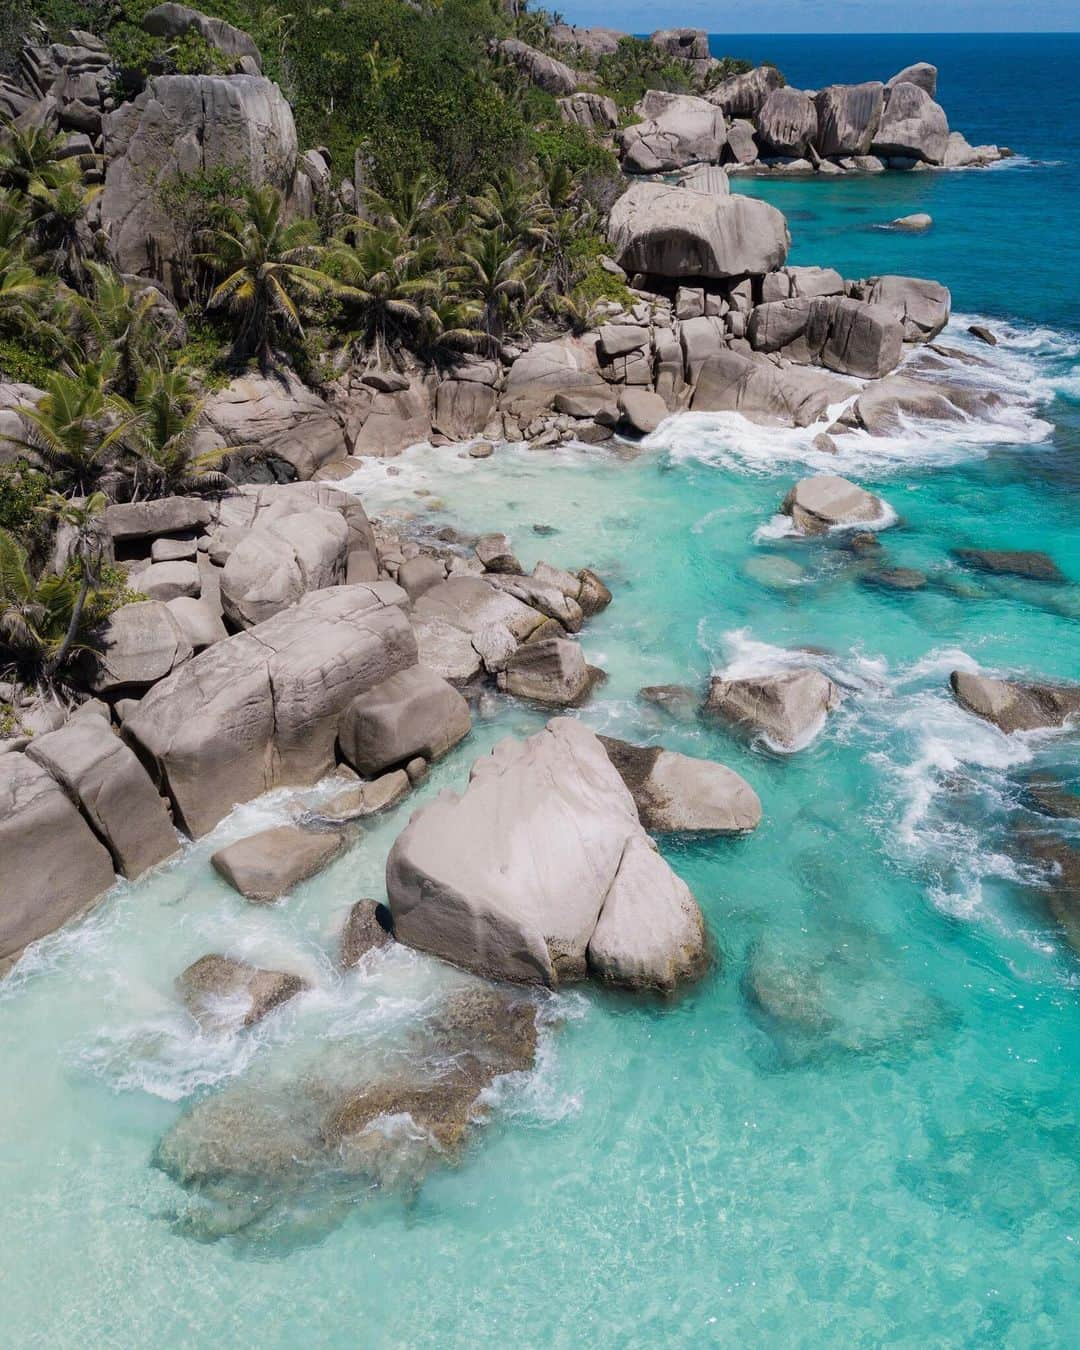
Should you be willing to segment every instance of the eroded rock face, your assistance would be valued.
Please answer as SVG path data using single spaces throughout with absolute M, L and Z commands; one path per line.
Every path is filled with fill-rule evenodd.
M 924 62 L 918 62 L 904 68 L 890 79 L 885 86 L 890 93 L 896 85 L 903 83 L 910 83 L 920 88 L 931 98 L 935 98 L 937 90 L 938 70 L 934 65 Z
M 950 314 L 951 295 L 948 289 L 936 281 L 896 275 L 884 275 L 861 283 L 857 289 L 857 296 L 872 305 L 882 307 L 902 325 L 904 341 L 919 343 L 929 342 L 941 332 L 948 322 Z
M 820 91 L 815 98 L 818 123 L 815 145 L 819 154 L 826 157 L 855 156 L 868 155 L 879 126 L 884 106 L 884 88 L 879 81 L 852 85 L 834 85 Z
M 428 590 L 414 603 L 413 624 L 421 663 L 451 682 L 465 683 L 486 667 L 490 672 L 501 668 L 510 653 L 545 622 L 542 615 L 486 578 L 454 576 Z
M 505 39 L 499 43 L 499 50 L 529 81 L 546 92 L 557 97 L 572 94 L 577 86 L 578 80 L 573 70 L 562 62 L 516 39 Z
M 612 130 L 618 126 L 619 118 L 618 109 L 613 99 L 595 93 L 587 92 L 579 92 L 557 100 L 562 120 L 601 133 Z
M 188 636 L 165 602 L 149 600 L 122 606 L 105 621 L 98 636 L 97 653 L 88 659 L 88 682 L 93 692 L 110 694 L 129 693 L 138 694 L 164 678 L 191 659 L 193 648 Z
M 721 109 L 729 118 L 755 118 L 771 93 L 783 86 L 783 76 L 774 66 L 761 65 L 746 73 L 729 78 L 707 93 L 707 99 Z
M 701 98 L 650 91 L 638 107 L 645 120 L 625 128 L 621 138 L 624 170 L 633 173 L 650 173 L 667 172 L 695 163 L 718 163 L 727 138 L 727 130 L 723 114 L 716 106 Z
M 835 475 L 820 475 L 801 480 L 790 490 L 781 507 L 783 513 L 791 516 L 798 532 L 810 535 L 822 534 L 833 528 L 881 520 L 886 509 L 881 499 L 843 478 Z
M 691 406 L 694 411 L 738 411 L 750 421 L 766 424 L 807 426 L 819 420 L 829 406 L 849 396 L 852 390 L 848 383 L 828 373 L 801 365 L 777 366 L 764 355 L 756 356 L 724 348 L 706 359 L 701 366 Z
M 180 174 L 190 176 L 231 166 L 256 186 L 267 183 L 286 191 L 293 178 L 297 155 L 297 139 L 291 109 L 276 85 L 260 76 L 167 75 L 150 79 L 143 93 L 103 118 L 104 149 L 107 167 L 101 209 L 120 271 L 155 277 L 172 287 L 184 228 L 169 205 L 168 190 Z
M 117 872 L 131 879 L 178 851 L 178 840 L 165 805 L 133 751 L 114 734 L 104 717 L 89 714 L 73 718 L 59 729 L 33 739 L 26 755 L 47 770 L 79 807 L 96 834 L 108 848 Z
M 1080 713 L 1080 686 L 1006 681 L 962 671 L 953 671 L 950 677 L 951 688 L 958 703 L 968 711 L 992 723 L 1007 734 L 1017 731 L 1061 727 L 1072 717 Z
M 916 417 L 944 421 L 962 421 L 966 415 L 978 416 L 1000 403 L 1000 396 L 994 392 L 956 385 L 940 384 L 899 375 L 894 375 L 864 389 L 853 406 L 852 415 L 854 422 L 875 436 L 887 436 L 903 428 L 905 418 Z
M 308 987 L 307 982 L 295 974 L 260 968 L 220 954 L 207 954 L 192 964 L 177 977 L 176 986 L 185 1005 L 205 1031 L 217 1034 L 251 1026 Z
M 524 742 L 505 740 L 472 768 L 469 786 L 461 796 L 448 791 L 417 812 L 393 846 L 387 864 L 387 888 L 397 939 L 454 963 L 496 978 L 551 985 L 584 977 L 588 968 L 588 949 L 631 843 L 633 862 L 621 894 L 629 917 L 605 947 L 602 975 L 635 984 L 668 988 L 672 970 L 685 970 L 691 958 L 689 933 L 695 926 L 684 886 L 658 858 L 655 867 L 643 860 L 639 846 L 652 853 L 632 799 L 595 735 L 579 723 L 561 717 Z M 641 886 L 651 897 L 651 913 L 645 919 L 637 905 Z M 656 940 L 661 928 L 672 938 L 668 945 Z M 703 926 L 697 953 L 703 959 Z
M 370 899 L 363 899 L 356 902 L 350 909 L 341 937 L 341 964 L 347 968 L 355 967 L 369 951 L 377 950 L 393 942 L 393 936 L 389 929 L 390 916 L 385 907 Z
M 388 582 L 329 588 L 306 595 L 296 605 L 248 631 L 208 648 L 150 691 L 124 725 L 124 733 L 172 800 L 177 819 L 194 838 L 206 833 L 237 803 L 249 800 L 276 785 L 313 783 L 332 769 L 339 721 L 354 696 L 416 662 L 416 639 L 399 602 L 405 594 Z
M 154 36 L 181 37 L 190 32 L 195 32 L 217 51 L 240 67 L 242 63 L 252 62 L 256 70 L 262 67 L 258 47 L 248 34 L 220 19 L 210 17 L 183 4 L 169 2 L 158 5 L 146 12 L 141 21 L 145 30 Z
M 946 114 L 926 90 L 908 81 L 900 81 L 890 86 L 883 114 L 871 148 L 875 155 L 915 159 L 938 165 L 944 162 L 948 146 L 949 129 Z
M 245 535 L 231 553 L 221 574 L 221 596 L 224 613 L 237 628 L 252 628 L 296 602 L 303 594 L 345 582 L 350 529 L 341 514 L 329 508 L 315 508 L 260 522 Z
M 551 707 L 569 707 L 578 705 L 587 698 L 592 688 L 593 678 L 579 643 L 564 638 L 552 637 L 529 642 L 518 648 L 507 660 L 498 677 L 499 688 L 518 697 Z
M 791 242 L 783 215 L 765 202 L 738 194 L 726 197 L 652 183 L 635 183 L 615 203 L 610 214 L 608 232 L 617 262 L 629 273 L 640 272 L 668 278 L 699 277 L 722 279 L 769 272 L 783 265 Z
M 840 704 L 840 691 L 826 676 L 811 668 L 800 668 L 773 674 L 734 680 L 712 679 L 704 710 L 707 715 L 715 716 L 753 734 L 761 733 L 770 744 L 785 751 L 794 750 L 805 744 L 823 725 L 827 713 Z
M 556 396 L 567 394 L 594 396 L 603 400 L 610 400 L 610 389 L 600 374 L 594 342 L 565 338 L 550 342 L 537 343 L 515 361 L 507 374 L 501 404 L 504 410 L 514 413 L 526 414 L 552 407 Z
M 211 394 L 203 408 L 204 429 L 199 442 L 205 450 L 224 446 L 243 451 L 252 451 L 286 466 L 300 480 L 309 480 L 319 470 L 346 457 L 349 447 L 341 416 L 291 371 L 283 371 L 270 376 L 246 375 L 233 381 L 224 389 Z
M 817 137 L 818 127 L 817 111 L 813 99 L 804 92 L 788 87 L 772 90 L 761 108 L 757 120 L 759 141 L 764 153 L 776 156 L 802 157 Z
M 44 767 L 19 752 L 0 754 L 0 970 L 1 974 L 28 944 L 49 933 L 81 911 L 114 883 L 114 869 L 108 850 L 98 840 L 69 797 Z
M 756 793 L 740 775 L 715 761 L 694 758 L 654 746 L 644 747 L 601 735 L 601 743 L 634 798 L 643 827 L 652 833 L 735 834 L 754 830 L 761 821 L 761 805 Z

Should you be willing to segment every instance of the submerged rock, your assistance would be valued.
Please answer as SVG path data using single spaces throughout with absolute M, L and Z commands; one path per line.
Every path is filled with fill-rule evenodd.
M 762 734 L 768 743 L 784 750 L 799 749 L 824 723 L 826 714 L 838 706 L 841 700 L 840 690 L 825 676 L 813 668 L 798 668 L 769 675 L 732 680 L 714 678 L 711 682 L 703 712 L 754 734 Z
M 697 717 L 700 704 L 700 693 L 691 686 L 676 684 L 645 686 L 639 690 L 639 697 L 645 702 L 660 708 L 680 720 L 690 721 Z
M 756 793 L 741 776 L 718 762 L 695 758 L 658 747 L 644 747 L 601 735 L 605 751 L 633 796 L 642 825 L 653 833 L 735 834 L 751 831 L 761 822 L 761 804 Z
M 1027 833 L 1022 838 L 1021 843 L 1026 856 L 1045 869 L 1042 896 L 1047 911 L 1059 929 L 1064 939 L 1076 954 L 1080 956 L 1080 850 L 1074 843 L 1060 835 Z
M 962 671 L 953 671 L 950 677 L 951 688 L 958 703 L 968 711 L 994 724 L 1007 734 L 1020 730 L 1060 727 L 1071 717 L 1080 713 L 1080 685 L 1059 685 L 1006 681 Z
M 276 1008 L 309 987 L 306 981 L 294 974 L 260 968 L 220 954 L 207 954 L 178 975 L 176 983 L 185 1005 L 206 1031 L 219 1032 L 252 1026 Z
M 355 967 L 369 951 L 379 949 L 393 942 L 390 914 L 386 907 L 370 899 L 363 899 L 356 902 L 350 910 L 341 935 L 341 962 L 345 968 Z
M 1050 556 L 1038 550 L 998 550 L 966 547 L 953 549 L 952 554 L 959 562 L 975 570 L 1000 575 L 1016 576 L 1031 580 L 1057 582 L 1068 580 L 1065 575 Z

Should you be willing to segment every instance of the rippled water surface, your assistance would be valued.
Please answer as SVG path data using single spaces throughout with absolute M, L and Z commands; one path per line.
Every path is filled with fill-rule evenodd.
M 665 845 L 666 856 L 699 896 L 720 956 L 715 972 L 685 998 L 665 1006 L 581 988 L 546 1004 L 537 1069 L 497 1085 L 490 1122 L 458 1164 L 388 1195 L 347 1189 L 321 1177 L 302 1195 L 270 1196 L 257 1224 L 218 1239 L 191 1221 L 191 1200 L 151 1163 L 161 1136 L 191 1103 L 244 1080 L 286 1083 L 322 1057 L 377 1062 L 458 976 L 400 948 L 343 977 L 336 968 L 337 931 L 356 897 L 380 894 L 386 849 L 418 800 L 464 780 L 469 763 L 501 736 L 535 730 L 539 715 L 500 700 L 408 804 L 369 827 L 349 852 L 275 908 L 248 907 L 215 876 L 207 857 L 223 841 L 287 818 L 298 797 L 285 791 L 238 809 L 213 835 L 135 886 L 123 884 L 86 921 L 38 945 L 0 990 L 3 1343 L 22 1346 L 839 1344 L 1074 1345 L 1080 1318 L 1080 968 L 1047 916 L 1046 876 L 1017 843 L 1023 829 L 1077 836 L 1077 826 L 1034 814 L 1026 784 L 1039 772 L 1080 790 L 1077 733 L 1006 738 L 953 705 L 946 677 L 957 666 L 1079 679 L 1080 334 L 1074 277 L 1051 271 L 1055 200 L 1075 211 L 1056 168 L 1023 166 L 928 181 L 937 233 L 916 241 L 869 229 L 908 188 L 881 182 L 758 186 L 791 213 L 796 260 L 936 275 L 953 285 L 960 315 L 942 341 L 989 361 L 979 372 L 1010 399 L 994 426 L 913 426 L 891 441 L 844 437 L 839 461 L 811 450 L 815 430 L 785 433 L 718 416 L 671 420 L 635 459 L 595 450 L 540 453 L 501 448 L 486 462 L 426 448 L 366 469 L 350 483 L 375 514 L 426 511 L 466 529 L 506 528 L 524 560 L 593 566 L 611 583 L 616 603 L 583 634 L 588 657 L 611 677 L 582 716 L 596 729 L 723 759 L 750 780 L 764 802 L 764 824 L 748 839 Z M 641 685 L 776 668 L 794 662 L 818 664 L 843 687 L 844 703 L 810 747 L 785 757 L 649 709 L 635 697 Z M 878 590 L 840 537 L 806 543 L 783 536 L 772 518 L 792 480 L 831 468 L 878 492 L 897 518 L 881 535 L 887 562 L 923 570 L 930 584 L 913 593 Z M 313 988 L 249 1034 L 225 1041 L 197 1034 L 172 990 L 175 974 L 210 949 L 300 972 Z M 1069 578 L 1051 586 L 964 572 L 949 550 L 970 544 L 1048 550 Z M 1016 271 L 1016 246 L 993 236 L 995 192 L 1042 203 L 1025 289 L 997 284 Z M 965 204 L 984 221 L 999 273 L 976 268 L 948 233 Z M 989 316 L 1004 341 L 992 352 L 966 337 L 972 318 Z

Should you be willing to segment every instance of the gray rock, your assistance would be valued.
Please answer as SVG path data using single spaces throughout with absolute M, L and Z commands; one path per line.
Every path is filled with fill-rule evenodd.
M 933 226 L 933 218 L 928 213 L 914 213 L 903 217 L 896 218 L 890 222 L 891 228 L 908 233 L 924 233 Z
M 877 568 L 864 574 L 860 579 L 863 584 L 879 590 L 907 592 L 925 589 L 928 583 L 926 575 L 919 570 L 905 567 L 894 567 L 890 568 Z
M 355 967 L 368 952 L 382 948 L 393 942 L 393 936 L 386 925 L 390 922 L 389 911 L 374 900 L 363 899 L 356 902 L 351 908 L 341 935 L 341 964 L 348 969 Z
M 902 81 L 891 85 L 883 114 L 871 148 L 875 155 L 890 157 L 906 157 L 935 164 L 944 163 L 948 146 L 949 128 L 945 112 L 924 89 L 911 82 Z
M 821 364 L 836 372 L 866 379 L 880 379 L 895 369 L 902 357 L 905 328 L 891 305 L 874 304 L 857 299 L 823 298 L 813 300 L 807 332 L 807 342 Z
M 151 562 L 160 563 L 183 561 L 195 561 L 198 552 L 196 539 L 192 538 L 183 539 L 179 538 L 162 537 L 154 540 L 151 549 Z
M 763 424 L 807 426 L 819 420 L 828 406 L 848 396 L 852 391 L 845 382 L 823 372 L 796 365 L 777 366 L 767 356 L 721 351 L 703 362 L 691 406 L 694 411 L 738 411 L 749 420 Z
M 185 631 L 166 604 L 152 600 L 125 605 L 112 613 L 102 626 L 97 637 L 95 654 L 87 660 L 88 686 L 96 693 L 116 694 L 122 691 L 142 691 L 161 680 L 192 658 L 193 647 Z
M 723 113 L 703 98 L 650 91 L 639 106 L 645 120 L 627 127 L 621 134 L 623 170 L 632 173 L 655 173 L 668 172 L 696 163 L 717 164 L 728 135 Z
M 537 343 L 513 362 L 507 374 L 501 404 L 503 410 L 525 416 L 551 407 L 558 395 L 592 396 L 611 403 L 611 391 L 600 374 L 594 342 L 565 337 L 556 341 Z
M 510 656 L 498 676 L 498 687 L 505 692 L 548 706 L 563 707 L 577 706 L 587 698 L 593 686 L 594 678 L 579 644 L 564 638 L 552 637 L 526 643 Z
M 578 81 L 575 72 L 562 62 L 516 39 L 504 39 L 499 44 L 499 52 L 522 73 L 528 81 L 547 93 L 557 97 L 571 94 L 575 91 Z
M 579 602 L 566 593 L 562 586 L 534 576 L 492 575 L 489 579 L 492 585 L 513 596 L 544 616 L 555 621 L 563 630 L 573 633 L 578 632 L 583 625 L 584 614 Z
M 252 1026 L 289 1000 L 310 987 L 305 980 L 294 974 L 260 968 L 239 960 L 218 954 L 208 954 L 196 961 L 177 977 L 176 986 L 185 1005 L 206 1033 L 221 1034 Z
M 171 287 L 184 246 L 183 227 L 161 189 L 179 174 L 198 175 L 230 166 L 255 185 L 269 183 L 285 191 L 292 182 L 297 156 L 296 132 L 290 107 L 275 84 L 257 75 L 170 75 L 151 78 L 142 94 L 102 118 L 106 174 L 100 209 L 120 271 L 158 278 Z
M 441 382 L 437 388 L 434 416 L 432 422 L 432 428 L 453 441 L 466 440 L 483 432 L 490 419 L 496 403 L 496 391 L 486 384 L 466 379 L 449 379 Z
M 765 274 L 784 264 L 790 243 L 786 222 L 780 212 L 765 202 L 740 195 L 720 197 L 655 183 L 635 183 L 615 202 L 609 217 L 608 235 L 617 261 L 630 273 L 638 272 L 670 278 L 700 277 L 720 279 Z
M 180 626 L 191 645 L 193 652 L 199 652 L 220 641 L 224 641 L 228 636 L 220 612 L 203 599 L 180 597 L 167 602 L 167 607 Z
M 202 410 L 205 430 L 199 443 L 207 450 L 228 446 L 243 454 L 253 452 L 285 465 L 300 480 L 309 480 L 319 471 L 346 458 L 349 448 L 341 415 L 289 370 L 270 376 L 246 375 L 233 380 L 228 386 L 209 395 Z
M 783 86 L 783 77 L 776 67 L 769 65 L 761 65 L 748 72 L 727 79 L 708 92 L 706 97 L 730 118 L 755 118 L 772 92 Z
M 924 91 L 931 98 L 935 98 L 937 90 L 938 70 L 934 65 L 924 62 L 918 62 L 904 68 L 890 79 L 885 87 L 890 93 L 898 84 L 905 83 L 913 84 Z
M 691 721 L 696 718 L 700 704 L 700 694 L 690 686 L 675 684 L 645 686 L 639 690 L 639 696 L 643 701 L 659 708 L 681 721 Z
M 858 283 L 855 288 L 857 298 L 882 309 L 902 325 L 904 341 L 918 343 L 931 341 L 948 323 L 950 313 L 951 297 L 949 290 L 936 281 L 897 275 L 884 275 Z
M 494 635 L 501 631 L 508 650 L 534 633 L 544 622 L 543 616 L 513 596 L 496 588 L 486 577 L 454 576 L 424 594 L 414 605 L 413 622 L 421 663 L 450 681 L 465 683 L 479 673 L 481 668 L 480 645 L 489 645 Z
M 149 501 L 108 505 L 104 514 L 105 524 L 113 540 L 118 543 L 200 531 L 210 523 L 212 516 L 210 503 L 199 498 L 174 496 Z
M 878 81 L 852 85 L 834 85 L 820 91 L 815 97 L 818 124 L 815 148 L 822 157 L 860 156 L 868 155 L 878 129 L 884 106 L 884 88 Z
M 954 385 L 946 385 L 894 375 L 867 388 L 859 395 L 851 411 L 852 420 L 874 436 L 887 436 L 902 428 L 906 419 L 923 418 L 938 421 L 962 421 L 967 416 L 977 416 L 995 406 L 1001 397 L 992 391 Z
M 335 796 L 328 802 L 312 811 L 311 819 L 319 823 L 346 824 L 378 813 L 394 805 L 406 795 L 413 785 L 406 770 L 396 770 L 385 774 L 370 782 L 354 784 Z
M 999 575 L 1017 576 L 1030 580 L 1052 582 L 1062 582 L 1068 579 L 1052 558 L 1044 552 L 1033 550 L 1006 550 L 965 547 L 951 550 L 952 556 L 963 564 L 976 570 Z
M 134 578 L 138 590 L 150 600 L 165 602 L 181 597 L 198 598 L 201 592 L 202 582 L 199 569 L 194 562 L 177 561 L 153 563 Z
M 508 535 L 502 533 L 493 533 L 480 536 L 475 546 L 476 556 L 486 571 L 499 574 L 521 575 L 525 571 L 514 554 Z
M 342 757 L 360 773 L 369 777 L 421 755 L 429 761 L 439 759 L 468 734 L 472 726 L 468 706 L 461 694 L 437 674 L 421 665 L 401 671 L 354 698 L 345 712 L 338 737 Z
M 290 606 L 306 594 L 345 582 L 350 530 L 343 516 L 332 509 L 317 507 L 292 514 L 279 514 L 258 521 L 233 549 L 221 575 L 221 596 L 224 614 L 238 628 L 251 628 Z
M 146 12 L 142 20 L 143 28 L 152 35 L 163 37 L 181 37 L 193 31 L 213 48 L 238 66 L 245 58 L 253 62 L 257 72 L 261 67 L 261 58 L 257 46 L 248 34 L 219 19 L 210 17 L 179 3 L 162 3 Z
M 446 567 L 440 560 L 423 555 L 417 556 L 402 563 L 398 570 L 397 581 L 413 602 L 434 586 L 446 579 Z
M 818 119 L 814 101 L 807 93 L 788 87 L 774 89 L 768 96 L 757 117 L 758 141 L 764 153 L 779 156 L 802 157 L 816 140 L 818 131 Z
M 618 405 L 624 421 L 632 430 L 642 435 L 647 435 L 656 430 L 668 415 L 668 410 L 663 398 L 649 390 L 638 388 L 626 388 L 620 393 Z
M 843 478 L 832 475 L 820 475 L 801 480 L 789 491 L 781 507 L 783 513 L 791 516 L 799 533 L 810 535 L 822 534 L 831 529 L 881 519 L 886 509 L 881 499 Z
M 733 834 L 753 831 L 761 821 L 761 805 L 756 793 L 740 775 L 717 762 L 687 756 L 658 747 L 643 747 L 602 735 L 600 739 L 609 758 L 633 796 L 643 827 L 653 833 Z
M 606 608 L 612 601 L 613 597 L 611 592 L 597 574 L 589 569 L 582 569 L 578 574 L 581 583 L 581 589 L 576 598 L 584 616 L 591 617 Z
M 952 671 L 950 682 L 955 699 L 963 708 L 992 723 L 1007 734 L 1017 731 L 1059 727 L 1080 712 L 1080 686 L 1001 680 L 961 671 Z
M 406 598 L 396 586 L 382 582 L 317 590 L 263 624 L 210 647 L 155 686 L 124 724 L 124 733 L 172 799 L 177 819 L 193 838 L 206 833 L 236 805 L 280 784 L 312 784 L 332 769 L 339 720 L 353 697 L 416 662 L 417 646 L 408 619 L 398 604 Z
M 987 345 L 994 346 L 998 345 L 998 339 L 991 330 L 982 325 L 975 324 L 968 327 L 968 333 Z
M 629 794 L 596 737 L 581 724 L 561 717 L 524 742 L 505 740 L 475 765 L 463 796 L 447 791 L 416 813 L 394 845 L 387 862 L 387 888 L 397 939 L 489 977 L 553 985 L 584 977 L 590 966 L 603 978 L 633 985 L 666 988 L 700 970 L 705 958 L 704 924 L 690 892 L 651 848 Z
M 627 35 L 618 30 L 601 27 L 582 28 L 562 23 L 551 25 L 547 33 L 547 41 L 587 65 L 594 66 L 604 55 L 612 55 L 617 51 L 620 40 Z
M 716 717 L 754 734 L 762 734 L 770 744 L 786 751 L 798 749 L 819 730 L 828 713 L 840 704 L 840 692 L 831 680 L 812 668 L 798 668 L 774 674 L 736 680 L 712 679 L 704 710 L 707 715 Z
M 344 836 L 336 832 L 310 832 L 292 824 L 268 829 L 230 844 L 211 855 L 211 865 L 232 887 L 249 900 L 262 903 L 272 902 L 322 870 L 342 852 L 345 843 Z
M 754 137 L 754 128 L 752 123 L 745 119 L 737 118 L 728 126 L 727 141 L 724 153 L 725 161 L 742 166 L 754 165 L 759 157 L 758 147 Z
M 0 973 L 7 968 L 30 943 L 50 933 L 85 908 L 114 883 L 112 859 L 70 799 L 47 770 L 20 752 L 0 754 Z
M 27 750 L 28 757 L 45 768 L 75 802 L 94 831 L 108 849 L 116 870 L 127 878 L 135 878 L 178 850 L 177 836 L 165 806 L 147 774 L 130 748 L 114 734 L 107 718 L 89 713 L 72 718 L 63 727 L 34 739 Z
M 580 126 L 590 131 L 603 133 L 614 129 L 618 126 L 619 118 L 617 106 L 611 98 L 590 92 L 579 92 L 558 99 L 557 104 L 562 121 Z

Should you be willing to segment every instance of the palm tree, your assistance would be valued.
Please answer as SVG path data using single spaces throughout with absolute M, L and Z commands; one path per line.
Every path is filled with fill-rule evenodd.
M 61 180 L 69 171 L 69 164 L 61 157 L 65 139 L 43 127 L 18 128 L 13 122 L 6 122 L 3 127 L 0 149 L 0 185 L 27 194 L 36 182 L 49 187 L 58 186 Z
M 195 442 L 202 405 L 196 398 L 191 381 L 182 369 L 169 369 L 160 360 L 144 373 L 135 402 L 136 417 L 128 429 L 125 446 L 134 458 L 132 499 L 221 490 L 229 486 L 229 479 L 219 468 L 227 452 L 225 449 L 196 453 Z
M 241 360 L 256 355 L 264 369 L 269 363 L 279 328 L 303 335 L 297 297 L 312 300 L 334 288 L 329 277 L 312 265 L 319 254 L 311 238 L 312 222 L 283 223 L 281 194 L 272 187 L 246 189 L 244 210 L 227 210 L 222 226 L 208 230 L 207 249 L 199 258 L 224 277 L 210 296 L 208 309 L 225 308 L 235 316 L 238 325 L 233 354 Z
M 79 574 L 78 589 L 64 635 L 57 650 L 48 659 L 45 672 L 50 677 L 63 667 L 69 655 L 76 645 L 83 623 L 91 588 L 99 583 L 102 564 L 105 558 L 104 537 L 100 518 L 107 504 L 104 493 L 96 492 L 82 500 L 66 498 L 54 492 L 49 495 L 43 508 L 56 519 L 58 525 L 67 527 L 71 537 L 68 566 L 74 565 Z
M 115 370 L 111 377 L 114 386 L 126 397 L 134 396 L 152 355 L 174 339 L 160 318 L 160 294 L 152 287 L 136 287 L 127 282 L 112 268 L 89 260 L 86 265 L 89 295 L 72 295 L 72 327 L 85 355 L 92 359 L 110 352 L 115 359 Z
M 540 290 L 536 284 L 537 263 L 526 248 L 516 247 L 505 239 L 498 228 L 486 230 L 466 243 L 461 250 L 459 273 L 461 294 L 476 300 L 479 306 L 478 325 L 486 336 L 489 350 L 496 351 L 501 338 L 511 331 L 518 331 L 523 324 L 526 301 L 539 298 Z
M 40 178 L 31 183 L 28 192 L 28 205 L 38 248 L 48 261 L 49 269 L 78 289 L 85 284 L 86 262 L 91 250 L 91 237 L 86 218 L 90 206 L 102 190 L 101 185 L 86 185 L 77 165 L 67 162 L 53 181 Z
M 35 317 L 35 309 L 46 287 L 44 282 L 13 248 L 0 247 L 0 331 L 15 329 L 22 330 L 33 324 Z
M 552 212 L 543 192 L 533 179 L 511 169 L 505 171 L 480 194 L 469 199 L 470 209 L 477 228 L 484 231 L 498 229 L 512 245 L 526 247 L 543 247 L 547 241 Z
M 400 345 L 412 345 L 424 320 L 424 305 L 446 282 L 437 268 L 438 250 L 435 240 L 410 238 L 394 228 L 381 228 L 353 219 L 325 252 L 326 267 L 339 282 L 338 293 L 344 301 L 359 310 L 359 324 L 348 340 L 373 351 L 380 363 L 385 353 Z
M 72 373 L 57 371 L 45 380 L 45 394 L 36 407 L 22 406 L 17 410 L 25 431 L 21 437 L 7 436 L 8 441 L 42 462 L 60 489 L 84 496 L 94 491 L 114 463 L 110 451 L 119 442 L 135 415 L 130 403 L 107 390 L 115 365 L 115 358 L 106 356 L 97 361 L 81 363 Z
M 385 191 L 371 187 L 364 189 L 363 198 L 366 221 L 380 229 L 395 232 L 405 238 L 420 239 L 436 235 L 443 228 L 450 205 L 441 186 L 435 178 L 427 174 L 412 175 L 400 171 L 393 175 Z M 359 220 L 352 222 L 353 228 L 362 227 L 365 222 Z
M 75 580 L 68 572 L 61 576 L 49 571 L 36 579 L 31 572 L 27 552 L 11 533 L 0 528 L 0 657 L 28 677 L 51 680 L 73 653 L 88 648 L 90 631 L 100 616 L 88 602 L 92 587 Z

